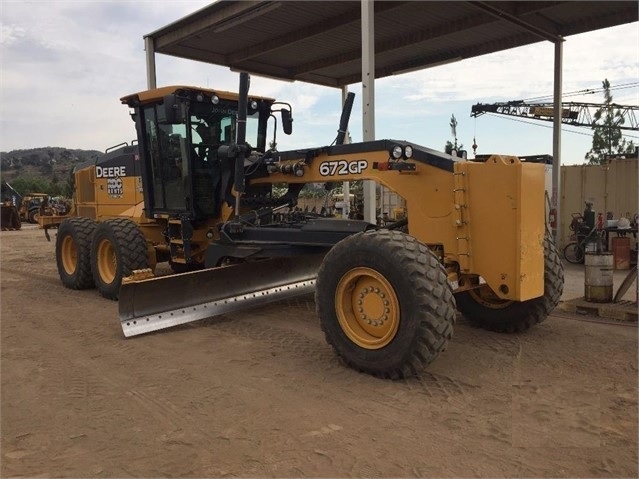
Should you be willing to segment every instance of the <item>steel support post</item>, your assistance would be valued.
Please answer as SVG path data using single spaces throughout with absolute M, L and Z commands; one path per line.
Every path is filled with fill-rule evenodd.
M 563 38 L 555 42 L 554 59 L 554 101 L 553 106 L 554 110 L 553 127 L 553 158 L 552 181 L 552 192 L 551 203 L 555 216 L 555 222 L 552 228 L 552 236 L 558 248 L 562 239 L 558 237 L 561 232 L 561 212 L 560 208 L 561 200 L 561 190 L 560 186 L 561 174 L 561 153 L 562 85 L 563 51 Z
M 350 182 L 346 181 L 343 184 L 343 201 L 345 205 L 343 209 L 343 218 L 349 218 L 350 210 Z M 348 86 L 346 85 L 342 87 L 342 106 L 344 105 L 348 92 Z M 350 143 L 350 135 L 347 129 L 344 141 L 345 144 Z
M 155 55 L 154 42 L 152 37 L 144 37 L 146 56 L 147 78 L 147 89 L 156 89 L 156 74 Z
M 363 141 L 371 141 L 375 140 L 375 95 L 374 89 L 375 85 L 375 55 L 374 40 L 375 36 L 374 25 L 374 0 L 361 0 L 361 9 L 362 59 L 362 101 L 363 115 L 362 119 L 363 129 Z M 364 220 L 376 224 L 376 184 L 372 181 L 364 181 L 363 191 L 364 197 Z

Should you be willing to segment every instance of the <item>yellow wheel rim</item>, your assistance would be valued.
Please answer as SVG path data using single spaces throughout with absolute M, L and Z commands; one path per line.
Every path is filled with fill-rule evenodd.
M 366 349 L 380 349 L 392 342 L 398 330 L 400 319 L 400 311 L 398 299 L 394 289 L 384 276 L 372 269 L 364 267 L 358 267 L 347 272 L 340 280 L 337 286 L 335 298 L 336 312 L 340 326 L 349 339 L 359 346 Z
M 97 261 L 98 272 L 101 279 L 105 284 L 111 284 L 114 280 L 116 276 L 117 266 L 117 257 L 112 243 L 108 239 L 104 239 L 99 242 L 97 249 Z
M 512 304 L 512 300 L 504 300 L 500 298 L 494 293 L 490 287 L 484 285 L 479 288 L 473 289 L 469 291 L 471 297 L 479 304 L 485 307 L 492 309 L 502 309 L 507 307 Z
M 61 253 L 62 265 L 66 274 L 68 275 L 72 275 L 75 273 L 77 266 L 77 248 L 75 242 L 71 236 L 65 236 L 62 241 L 61 249 Z

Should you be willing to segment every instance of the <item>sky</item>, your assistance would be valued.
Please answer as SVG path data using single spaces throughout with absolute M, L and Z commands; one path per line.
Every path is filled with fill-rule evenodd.
M 0 38 L 0 151 L 44 147 L 58 147 L 103 150 L 136 137 L 128 108 L 119 102 L 121 96 L 146 89 L 146 68 L 143 36 L 196 11 L 212 2 L 201 0 L 163 1 L 138 0 L 100 1 L 56 1 L 0 0 L 1 33 Z M 477 144 L 477 154 L 497 153 L 519 155 L 552 154 L 552 123 L 493 115 L 470 118 L 471 105 L 552 96 L 553 90 L 554 44 L 544 42 L 398 76 L 377 80 L 375 92 L 376 110 L 375 137 L 403 140 L 439 150 L 452 138 L 449 122 L 453 113 L 458 121 L 457 137 L 472 158 L 473 138 Z M 603 102 L 602 80 L 609 79 L 615 104 L 639 106 L 639 21 L 624 25 L 568 37 L 564 45 L 563 93 L 595 89 L 595 93 L 571 96 L 564 101 Z M 278 135 L 279 150 L 328 145 L 334 140 L 339 122 L 341 90 L 298 82 L 291 83 L 251 76 L 251 94 L 273 97 L 293 104 L 294 128 L 292 136 Z M 227 68 L 157 54 L 156 59 L 157 85 L 185 84 L 236 91 L 240 76 Z M 593 141 L 590 128 L 564 126 L 562 137 L 562 164 L 581 164 Z M 348 87 L 357 95 L 350 124 L 352 141 L 362 141 L 361 108 L 361 83 Z M 626 132 L 626 138 L 639 144 L 639 131 Z

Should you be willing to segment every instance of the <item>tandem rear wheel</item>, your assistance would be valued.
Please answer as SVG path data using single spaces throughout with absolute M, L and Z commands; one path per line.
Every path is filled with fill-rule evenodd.
M 72 217 L 64 220 L 59 226 L 56 241 L 56 260 L 58 272 L 63 285 L 70 289 L 80 290 L 94 288 L 94 282 L 91 270 L 91 241 L 97 224 L 94 220 L 84 217 Z
M 474 290 L 456 294 L 457 306 L 460 312 L 475 325 L 485 329 L 500 332 L 522 332 L 545 320 L 559 302 L 563 291 L 564 277 L 563 266 L 558 252 L 552 240 L 547 235 L 544 241 L 544 295 L 538 298 L 520 302 L 502 300 L 486 285 Z
M 93 237 L 91 248 L 91 266 L 94 282 L 100 294 L 105 298 L 117 300 L 123 278 L 130 275 L 135 270 L 149 268 L 147 247 L 145 238 L 137 224 L 126 218 L 117 218 L 104 221 L 97 226 Z
M 343 361 L 354 369 L 380 377 L 397 379 L 417 374 L 437 357 L 452 336 L 455 316 L 455 302 L 445 271 L 438 260 L 425 245 L 408 235 L 398 231 L 380 230 L 355 234 L 336 244 L 326 256 L 319 270 L 316 288 L 316 309 L 327 341 Z

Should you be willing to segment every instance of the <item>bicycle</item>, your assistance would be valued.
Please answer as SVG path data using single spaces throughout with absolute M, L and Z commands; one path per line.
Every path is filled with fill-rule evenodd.
M 576 264 L 583 264 L 585 259 L 586 245 L 589 243 L 601 241 L 600 231 L 595 227 L 591 229 L 585 223 L 581 214 L 579 213 L 573 213 L 572 215 L 573 219 L 569 228 L 574 232 L 571 236 L 571 241 L 564 248 L 563 253 L 564 257 L 569 263 Z

